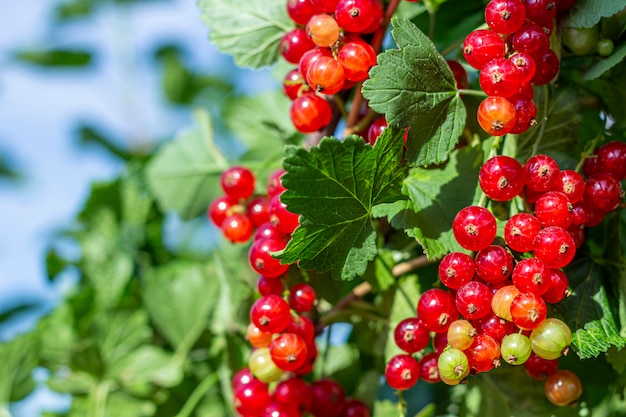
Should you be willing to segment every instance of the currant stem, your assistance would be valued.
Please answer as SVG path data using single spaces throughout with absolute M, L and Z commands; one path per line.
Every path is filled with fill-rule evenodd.
M 371 286 L 368 282 L 363 282 L 355 287 L 350 293 L 345 296 L 333 307 L 323 315 L 316 327 L 316 332 L 321 332 L 326 325 L 327 325 L 328 317 L 333 317 L 337 313 L 342 310 L 346 309 L 354 300 L 361 298 L 373 290 Z
M 604 139 L 604 136 L 600 133 L 593 139 L 588 143 L 581 156 L 581 159 L 575 167 L 575 172 L 580 173 L 585 162 L 587 158 L 594 157 L 593 152 L 599 142 Z
M 457 96 L 460 95 L 470 95 L 482 97 L 488 97 L 488 96 L 485 92 L 481 90 L 465 89 L 458 89 L 457 92 Z
M 391 272 L 394 277 L 398 277 L 414 270 L 418 269 L 431 263 L 426 256 L 422 255 L 404 262 L 398 263 L 393 267 Z
M 190 416 L 195 409 L 198 403 L 203 399 L 206 394 L 216 382 L 218 382 L 219 377 L 217 373 L 211 373 L 204 378 L 191 394 L 179 412 L 177 413 L 175 417 L 186 417 Z
M 548 118 L 549 104 L 549 88 L 547 84 L 543 86 L 544 100 L 543 112 L 542 119 L 542 123 L 539 130 L 537 137 L 532 149 L 532 155 L 538 154 L 540 145 L 543 139 L 547 123 Z
M 399 416 L 402 417 L 406 416 L 407 410 L 407 404 L 406 400 L 403 395 L 403 391 L 399 390 L 395 393 L 397 393 L 398 399 L 398 406 Z
M 344 118 L 348 118 L 348 114 L 346 108 L 344 100 L 338 95 L 334 95 L 333 98 L 339 110 Z

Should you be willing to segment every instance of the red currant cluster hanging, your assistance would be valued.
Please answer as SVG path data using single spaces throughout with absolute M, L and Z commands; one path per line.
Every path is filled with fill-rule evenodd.
M 558 405 L 569 404 L 581 395 L 582 386 L 577 376 L 566 370 L 558 371 L 557 358 L 567 351 L 573 335 L 568 326 L 559 319 L 547 317 L 547 303 L 557 303 L 568 295 L 568 278 L 561 269 L 570 263 L 584 239 L 584 227 L 598 224 L 607 213 L 617 209 L 624 196 L 620 181 L 626 178 L 626 143 L 610 142 L 599 148 L 583 165 L 586 180 L 574 170 L 561 170 L 555 160 L 545 155 L 534 155 L 523 166 L 515 159 L 505 156 L 493 156 L 480 168 L 479 183 L 486 196 L 493 201 L 504 202 L 522 195 L 535 213 L 523 212 L 509 217 L 504 228 L 504 246 L 493 244 L 497 233 L 496 219 L 490 211 L 480 206 L 470 206 L 459 211 L 452 223 L 453 234 L 460 246 L 475 253 L 474 257 L 462 252 L 453 252 L 443 258 L 438 269 L 439 279 L 450 291 L 434 288 L 424 292 L 417 305 L 417 317 L 408 318 L 399 323 L 395 330 L 395 340 L 398 347 L 407 353 L 390 358 L 385 371 L 389 386 L 402 390 L 412 387 L 421 376 L 426 382 L 443 381 L 451 386 L 460 383 L 469 375 L 488 371 L 500 365 L 501 359 L 512 365 L 523 365 L 530 376 L 537 379 L 547 378 L 544 387 L 549 400 Z M 423 355 L 419 362 L 412 355 L 428 347 L 431 332 L 435 333 L 434 344 L 435 352 Z
M 480 71 L 479 82 L 482 89 L 489 97 L 480 104 L 477 113 L 479 125 L 490 135 L 499 136 L 509 133 L 520 134 L 536 123 L 537 110 L 533 98 L 534 94 L 532 86 L 548 84 L 558 73 L 560 66 L 559 57 L 550 47 L 550 35 L 553 31 L 556 12 L 569 9 L 573 2 L 569 0 L 491 0 L 487 5 L 485 11 L 485 19 L 489 29 L 475 30 L 466 37 L 463 46 L 463 54 L 468 64 Z
M 352 88 L 355 83 L 367 79 L 369 69 L 376 64 L 376 53 L 373 47 L 360 36 L 376 31 L 381 25 L 383 18 L 383 9 L 378 0 L 288 0 L 287 5 L 288 14 L 298 27 L 284 35 L 280 43 L 280 51 L 285 60 L 299 66 L 286 74 L 284 81 L 284 90 L 286 95 L 293 100 L 290 111 L 290 116 L 294 125 L 300 132 L 307 133 L 318 131 L 330 123 L 332 116 L 331 106 L 326 96 L 333 95 Z

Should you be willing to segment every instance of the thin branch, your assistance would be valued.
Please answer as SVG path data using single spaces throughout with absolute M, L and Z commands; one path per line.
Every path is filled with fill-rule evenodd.
M 392 269 L 392 274 L 394 277 L 398 277 L 414 270 L 426 266 L 432 262 L 425 256 L 424 255 L 411 259 L 407 261 L 396 264 Z

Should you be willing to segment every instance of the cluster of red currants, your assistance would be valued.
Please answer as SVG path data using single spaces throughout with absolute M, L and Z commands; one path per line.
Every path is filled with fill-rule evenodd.
M 485 195 L 491 200 L 501 202 L 523 195 L 535 213 L 524 212 L 513 215 L 506 222 L 504 229 L 504 245 L 493 244 L 497 234 L 496 219 L 490 211 L 480 206 L 469 206 L 458 212 L 453 221 L 452 227 L 455 238 L 461 247 L 474 253 L 454 252 L 443 257 L 438 269 L 440 281 L 451 291 L 435 288 L 424 291 L 417 305 L 417 317 L 406 318 L 395 328 L 395 340 L 398 347 L 407 353 L 389 359 L 385 375 L 390 386 L 400 390 L 412 387 L 420 377 L 427 382 L 443 381 L 451 386 L 460 383 L 469 375 L 488 371 L 500 365 L 501 359 L 512 365 L 523 365 L 529 375 L 537 379 L 547 378 L 544 387 L 548 399 L 558 405 L 566 405 L 578 399 L 583 391 L 577 375 L 565 370 L 558 370 L 557 358 L 566 353 L 572 337 L 569 327 L 559 319 L 547 317 L 547 303 L 557 303 L 568 295 L 569 279 L 561 269 L 573 260 L 576 249 L 584 239 L 584 227 L 598 224 L 606 214 L 618 207 L 624 195 L 620 181 L 626 178 L 626 143 L 610 142 L 597 149 L 595 155 L 587 159 L 583 169 L 588 179 L 571 170 L 560 170 L 555 160 L 546 155 L 534 155 L 523 166 L 515 159 L 505 156 L 493 156 L 480 168 L 479 183 Z M 412 356 L 429 346 L 431 332 L 435 333 L 434 352 L 423 355 L 419 361 Z
M 317 131 L 328 125 L 332 118 L 332 108 L 326 96 L 333 95 L 353 87 L 355 83 L 367 79 L 369 69 L 376 64 L 376 53 L 372 46 L 360 36 L 372 33 L 380 27 L 383 19 L 383 10 L 379 0 L 287 0 L 287 13 L 298 26 L 284 35 L 280 43 L 280 51 L 285 60 L 298 66 L 286 74 L 283 85 L 285 94 L 293 100 L 290 111 L 290 117 L 295 127 L 302 133 L 309 133 Z
M 467 35 L 463 45 L 463 54 L 468 64 L 480 71 L 479 82 L 482 89 L 488 96 L 479 106 L 477 114 L 480 126 L 490 135 L 499 136 L 509 133 L 520 134 L 536 123 L 537 108 L 533 100 L 534 94 L 533 85 L 543 85 L 549 82 L 558 74 L 560 66 L 559 56 L 550 48 L 550 35 L 554 28 L 554 23 L 557 12 L 569 9 L 574 1 L 568 0 L 490 0 L 485 9 L 485 20 L 490 29 L 478 29 Z

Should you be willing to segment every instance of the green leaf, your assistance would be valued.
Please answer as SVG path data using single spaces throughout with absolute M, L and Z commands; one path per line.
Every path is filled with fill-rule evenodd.
M 131 354 L 141 345 L 149 341 L 152 335 L 151 329 L 148 325 L 148 318 L 145 310 L 128 311 L 120 310 L 112 312 L 98 315 L 94 317 L 94 324 L 93 331 L 99 352 L 104 364 L 110 369 L 114 369 L 117 364 L 127 356 Z
M 210 203 L 222 193 L 219 184 L 219 178 L 222 172 L 228 168 L 228 164 L 224 157 L 215 145 L 212 128 L 212 124 L 209 114 L 199 109 L 195 114 L 199 129 L 180 133 L 173 142 L 165 144 L 157 153 L 149 163 L 146 170 L 147 181 L 160 206 L 163 211 L 175 210 L 183 220 L 190 220 L 205 212 Z
M 383 400 L 381 401 L 376 401 L 374 405 L 373 414 L 374 417 L 403 417 L 404 415 L 399 405 L 389 400 Z
M 25 63 L 42 67 L 63 68 L 76 68 L 85 67 L 91 64 L 92 60 L 92 53 L 88 51 L 82 50 L 52 49 L 46 50 L 28 50 L 20 51 L 15 54 L 16 59 Z
M 602 17 L 609 17 L 624 9 L 625 5 L 623 0 L 577 0 L 570 10 L 570 14 L 564 21 L 563 26 L 579 28 L 589 28 L 594 26 L 599 23 Z
M 259 68 L 273 64 L 279 57 L 279 42 L 283 35 L 294 27 L 286 12 L 285 2 L 281 0 L 200 0 L 199 6 L 203 13 L 203 20 L 210 29 L 209 38 L 220 51 L 233 56 L 237 65 L 243 67 Z
M 390 125 L 403 127 L 410 126 L 407 143 L 407 158 L 412 165 L 421 165 L 426 166 L 440 163 L 446 160 L 458 141 L 464 127 L 466 119 L 465 107 L 457 93 L 454 77 L 446 62 L 428 38 L 409 20 L 392 19 L 393 28 L 392 34 L 399 48 L 386 51 L 378 57 L 378 65 L 371 69 L 369 78 L 363 85 L 363 94 L 372 109 L 380 113 L 384 113 Z
M 7 342 L 0 343 L 0 356 L 2 359 L 2 365 L 0 368 L 0 404 L 6 404 L 12 401 L 16 401 L 25 397 L 35 388 L 35 384 L 32 378 L 32 374 L 37 364 L 37 347 L 38 340 L 35 334 L 31 333 L 27 333 L 18 336 Z
M 611 55 L 605 58 L 602 58 L 596 61 L 583 75 L 581 79 L 582 81 L 586 81 L 591 80 L 598 78 L 612 68 L 618 64 L 623 61 L 626 56 L 626 42 L 615 49 Z
M 581 359 L 596 357 L 601 353 L 606 352 L 613 346 L 620 349 L 626 346 L 626 338 L 621 336 L 613 311 L 602 275 L 603 275 L 602 267 L 588 258 L 581 258 L 574 261 L 565 269 L 573 294 L 562 301 L 555 306 L 555 314 L 567 323 L 572 330 L 573 336 L 572 344 L 576 352 Z
M 172 262 L 150 271 L 145 275 L 143 285 L 143 297 L 145 305 L 156 326 L 173 346 L 184 351 L 190 349 L 209 323 L 210 313 L 218 300 L 217 282 L 206 274 L 204 265 L 180 260 Z
M 451 229 L 451 224 L 457 212 L 479 199 L 478 174 L 484 158 L 484 152 L 482 148 L 478 147 L 465 147 L 454 152 L 446 164 L 437 168 L 415 168 L 411 170 L 408 177 L 404 181 L 402 191 L 409 199 L 396 202 L 387 206 L 390 220 L 393 227 L 399 230 L 404 229 L 409 236 L 415 237 L 422 246 L 429 259 L 438 259 L 450 252 L 463 250 L 456 241 Z
M 141 385 L 149 383 L 155 385 L 163 387 L 171 387 L 179 384 L 183 377 L 183 369 L 181 361 L 158 347 L 145 344 L 120 360 L 110 372 L 113 375 L 118 375 L 117 379 L 125 386 Z
M 319 145 L 308 150 L 293 146 L 286 148 L 284 166 L 287 172 L 281 179 L 287 190 L 281 198 L 291 212 L 301 215 L 301 224 L 293 234 L 291 240 L 280 257 L 284 263 L 298 263 L 301 268 L 322 271 L 331 270 L 335 279 L 349 280 L 364 273 L 368 263 L 376 256 L 376 233 L 372 219 L 377 205 L 401 199 L 400 182 L 404 174 L 400 161 L 402 150 L 402 132 L 394 129 L 386 129 L 373 148 L 356 136 L 347 137 L 343 142 L 335 138 L 324 138 Z

